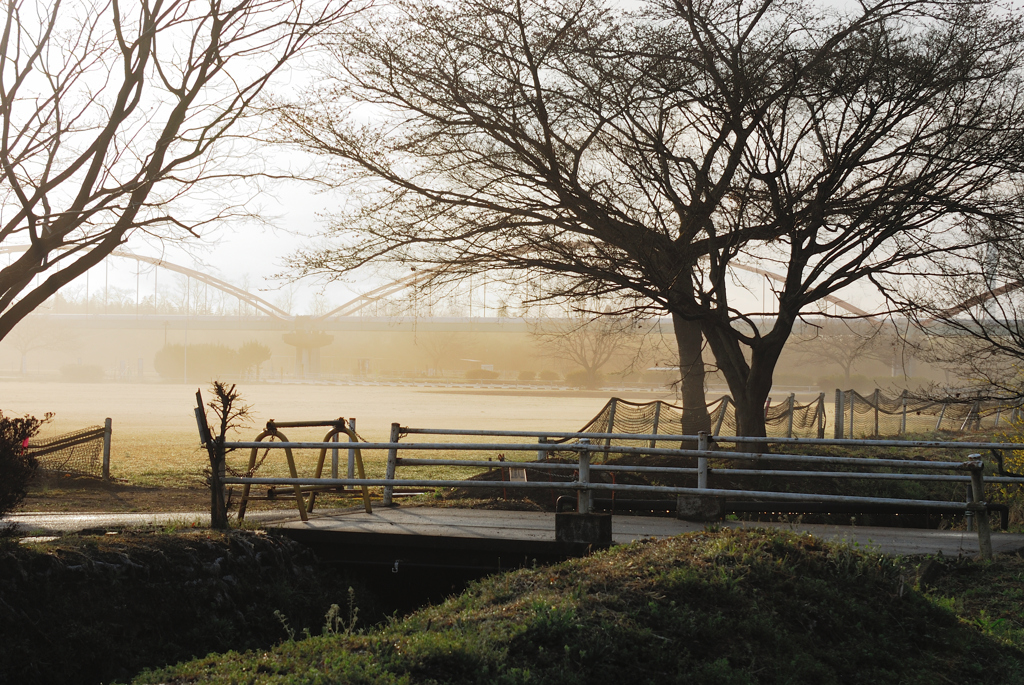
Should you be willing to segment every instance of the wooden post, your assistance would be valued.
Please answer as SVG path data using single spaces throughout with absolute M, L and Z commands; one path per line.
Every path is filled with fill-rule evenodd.
M 981 557 L 985 560 L 991 560 L 993 555 L 991 543 L 991 533 L 988 512 L 985 505 L 984 494 L 983 464 L 980 454 L 973 454 L 968 457 L 977 459 L 977 467 L 971 469 L 972 499 L 970 507 L 974 511 L 979 543 L 979 550 Z
M 850 389 L 850 405 L 849 428 L 849 436 L 852 440 L 854 437 L 854 427 L 855 405 L 857 391 Z
M 729 405 L 732 401 L 730 396 L 727 395 L 722 397 L 722 403 L 719 417 L 713 432 L 714 435 L 720 435 L 722 425 L 723 425 Z
M 840 439 L 844 437 L 844 421 L 845 409 L 844 394 L 842 390 L 836 388 L 835 395 L 835 414 L 834 439 Z
M 908 391 L 904 390 L 902 393 L 902 417 L 900 431 L 900 435 L 905 435 L 907 431 L 907 405 Z
M 350 447 L 348 451 L 347 472 L 347 478 L 351 479 L 354 478 L 356 453 L 355 448 Z M 349 419 L 348 426 L 352 434 L 354 435 L 356 431 L 356 420 L 354 417 Z M 350 442 L 355 442 L 355 438 L 351 438 Z
M 947 405 L 947 403 L 943 403 L 937 420 L 935 426 L 935 431 L 937 432 L 940 430 L 942 421 L 943 421 L 944 415 Z
M 825 400 L 825 392 L 819 393 L 817 422 L 818 420 L 817 437 L 819 439 L 824 439 L 825 429 L 825 410 L 824 406 Z
M 661 410 L 663 404 L 661 400 L 657 400 L 655 403 L 655 413 L 653 423 L 652 432 L 651 430 L 652 435 L 657 435 L 659 427 Z M 650 442 L 650 448 L 656 448 L 657 439 L 652 439 Z
M 397 445 L 389 448 L 387 460 L 386 473 L 386 479 L 394 481 L 397 464 L 397 454 L 398 450 Z M 393 506 L 393 485 L 385 485 L 383 491 L 382 504 L 385 506 Z M 400 435 L 400 423 L 392 423 L 389 442 L 394 443 L 398 442 Z
M 788 416 L 787 431 L 786 438 L 793 438 L 794 411 L 795 409 L 795 393 L 790 393 L 788 400 Z
M 609 415 L 606 433 L 614 433 L 615 419 L 618 398 L 612 397 L 609 402 Z M 607 438 L 605 444 L 606 447 L 611 447 L 612 438 Z M 605 457 L 603 461 L 607 461 L 608 453 L 605 451 Z
M 225 464 L 224 435 L 213 436 L 210 432 L 200 390 L 196 391 L 197 406 L 195 412 L 200 437 L 206 447 L 211 467 L 210 483 L 211 493 L 211 528 L 218 529 L 224 529 L 228 527 L 226 504 L 223 479 L 225 474 Z
M 337 447 L 331 448 L 331 479 L 338 479 L 339 465 L 339 452 Z M 331 442 L 338 443 L 339 434 L 336 429 L 331 436 Z M 338 421 L 344 426 L 344 419 L 339 417 Z
M 880 389 L 876 388 L 873 394 L 874 416 L 874 427 L 873 436 L 877 437 L 880 435 L 879 430 L 879 413 L 880 393 Z
M 104 427 L 103 449 L 102 470 L 102 477 L 105 481 L 110 479 L 110 459 L 112 431 L 112 418 L 105 418 Z

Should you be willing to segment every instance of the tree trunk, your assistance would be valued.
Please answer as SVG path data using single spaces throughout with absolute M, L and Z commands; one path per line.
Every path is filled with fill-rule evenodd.
M 679 362 L 681 381 L 682 415 L 682 433 L 686 435 L 695 435 L 700 431 L 711 432 L 711 420 L 707 410 L 705 392 L 705 369 L 702 356 L 703 338 L 699 323 L 683 319 L 680 315 L 673 313 L 672 320 L 679 353 Z
M 773 372 L 782 350 L 789 331 L 785 324 L 778 325 L 767 335 L 761 338 L 751 352 L 749 363 L 740 343 L 730 326 L 721 327 L 707 326 L 705 332 L 719 368 L 727 380 L 735 405 L 737 429 L 737 435 L 748 437 L 766 437 L 765 405 L 772 387 Z M 744 451 L 761 452 L 768 451 L 767 443 L 749 443 L 739 447 Z

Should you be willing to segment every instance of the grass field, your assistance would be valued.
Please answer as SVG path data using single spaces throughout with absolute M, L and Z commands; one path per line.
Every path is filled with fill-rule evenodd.
M 244 401 L 252 406 L 252 425 L 230 437 L 240 440 L 252 440 L 268 421 L 329 420 L 340 416 L 356 418 L 359 436 L 368 441 L 387 441 L 392 421 L 412 427 L 560 431 L 576 430 L 597 413 L 609 398 L 590 393 L 529 393 L 453 390 L 431 388 L 253 384 L 239 387 Z M 111 476 L 139 485 L 187 487 L 198 484 L 208 459 L 199 445 L 193 412 L 196 387 L 180 385 L 146 384 L 78 384 L 0 381 L 1 410 L 10 415 L 54 413 L 43 435 L 54 435 L 102 423 L 107 416 L 113 419 Z M 283 453 L 274 451 L 258 472 L 262 476 L 286 476 L 287 468 Z M 363 454 L 368 477 L 383 475 L 386 455 L 380 451 Z M 322 440 L 327 429 L 288 429 L 285 433 L 290 440 Z M 317 452 L 296 453 L 299 475 L 313 475 Z M 457 452 L 447 455 L 478 459 L 498 456 L 494 454 Z M 235 453 L 230 460 L 233 467 L 244 467 L 249 454 Z M 454 468 L 450 477 L 465 477 L 472 472 Z M 510 458 L 532 459 L 534 453 L 526 452 Z M 417 470 L 411 469 L 400 475 L 414 477 Z M 348 460 L 344 449 L 341 454 L 342 465 Z M 208 388 L 202 388 L 206 399 L 209 395 Z

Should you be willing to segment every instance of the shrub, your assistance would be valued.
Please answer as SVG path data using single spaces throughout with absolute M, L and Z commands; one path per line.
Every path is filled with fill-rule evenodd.
M 539 375 L 539 379 L 545 381 L 556 381 L 560 379 L 559 373 L 549 370 L 542 370 Z
M 573 387 L 594 388 L 598 387 L 601 383 L 602 379 L 602 375 L 598 373 L 592 374 L 582 369 L 580 369 L 566 374 L 565 381 L 566 385 Z
M 101 382 L 105 376 L 103 370 L 100 366 L 94 365 L 87 365 L 76 364 L 62 366 L 60 370 L 62 380 L 67 382 L 84 383 L 92 383 Z
M 185 373 L 187 364 L 187 373 L 189 382 L 203 382 L 222 375 L 236 376 L 240 372 L 238 351 L 221 344 L 196 344 L 188 346 L 186 355 L 186 348 L 181 345 L 167 345 L 157 352 L 154 361 L 154 368 L 164 380 L 177 381 L 181 380 Z
M 523 370 L 518 372 L 518 380 L 523 381 L 530 381 L 535 380 L 537 376 L 537 372 L 533 371 Z
M 48 414 L 41 420 L 29 416 L 9 418 L 0 411 L 0 516 L 12 511 L 26 496 L 26 486 L 38 465 L 37 461 L 26 448 L 29 439 L 38 433 L 40 427 L 49 420 L 52 415 Z
M 470 369 L 465 374 L 465 378 L 473 380 L 493 380 L 499 378 L 499 374 L 497 371 L 481 369 Z

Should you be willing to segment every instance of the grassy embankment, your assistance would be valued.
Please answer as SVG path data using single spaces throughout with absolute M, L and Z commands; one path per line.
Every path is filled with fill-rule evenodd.
M 216 655 L 139 676 L 136 683 L 429 683 L 813 683 L 1024 683 L 1024 560 L 1016 556 L 989 563 L 948 560 L 932 561 L 922 579 L 919 565 L 783 532 L 721 530 L 632 545 L 550 567 L 521 570 L 484 579 L 459 597 L 365 632 L 347 630 L 343 621 L 325 635 L 287 641 L 271 649 Z

